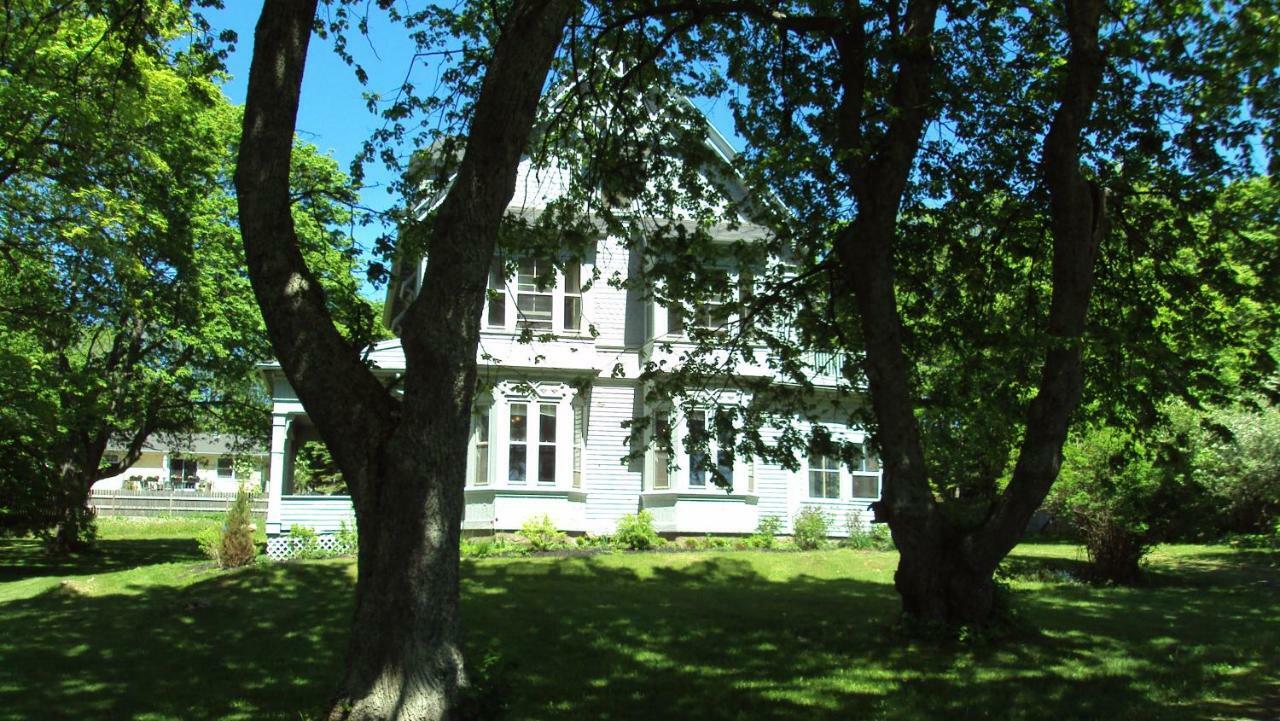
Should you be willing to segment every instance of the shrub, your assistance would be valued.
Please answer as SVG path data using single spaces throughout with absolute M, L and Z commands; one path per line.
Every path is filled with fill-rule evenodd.
M 775 516 L 766 516 L 761 518 L 756 531 L 746 539 L 746 545 L 751 548 L 770 549 L 775 547 L 777 543 L 777 536 L 781 533 L 783 525 L 782 520 Z
M 614 536 L 614 540 L 619 546 L 633 550 L 646 550 L 658 547 L 663 543 L 654 528 L 652 514 L 646 510 L 642 510 L 637 513 L 623 516 L 619 521 Z
M 257 548 L 253 538 L 256 526 L 251 515 L 249 494 L 242 490 L 237 495 L 235 500 L 229 509 L 220 528 L 209 528 L 197 535 L 197 541 L 202 552 L 221 568 L 233 568 L 248 565 L 253 562 L 257 555 Z
M 1055 515 L 1066 520 L 1085 547 L 1093 580 L 1122 584 L 1135 584 L 1140 577 L 1140 562 L 1156 539 L 1152 531 L 1151 520 L 1160 517 L 1159 502 L 1167 476 L 1153 461 L 1151 453 L 1131 435 L 1121 430 L 1107 427 L 1094 427 L 1077 434 L 1064 448 L 1064 459 L 1060 474 L 1045 505 Z
M 612 536 L 607 534 L 598 535 L 584 534 L 576 539 L 577 547 L 585 549 L 612 550 L 617 546 Z
M 1215 520 L 1220 529 L 1231 532 L 1268 534 L 1276 523 L 1280 523 L 1280 407 L 1270 404 L 1265 398 L 1255 397 L 1252 403 L 1210 411 L 1205 420 L 1216 432 L 1203 434 L 1203 447 L 1196 458 L 1196 477 L 1213 499 L 1211 510 L 1218 516 Z
M 525 554 L 530 550 L 527 546 L 510 541 L 504 538 L 480 539 L 473 539 L 463 538 L 460 544 L 460 556 L 467 559 L 504 556 L 516 556 Z
M 359 545 L 358 540 L 358 533 L 354 523 L 350 526 L 344 521 L 342 521 L 336 534 L 335 539 L 337 547 L 336 552 L 340 554 L 354 554 L 358 552 Z
M 796 547 L 802 550 L 815 550 L 825 545 L 830 525 L 830 517 L 825 511 L 814 507 L 805 507 L 796 516 L 793 522 L 793 539 Z
M 842 541 L 841 545 L 845 547 L 860 550 L 870 550 L 883 551 L 892 550 L 894 546 L 890 530 L 886 524 L 872 524 L 869 528 L 863 523 L 861 514 L 855 512 L 848 515 L 846 522 L 847 538 Z
M 316 531 L 309 527 L 301 525 L 291 525 L 289 532 L 289 544 L 294 558 L 307 559 L 320 558 L 323 554 Z
M 549 515 L 541 514 L 526 521 L 519 532 L 519 536 L 527 543 L 530 549 L 536 552 L 558 550 L 567 547 L 567 535 L 559 531 Z

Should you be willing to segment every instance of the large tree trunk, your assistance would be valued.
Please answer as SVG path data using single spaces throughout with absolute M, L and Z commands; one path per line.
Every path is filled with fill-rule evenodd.
M 48 538 L 48 551 L 60 555 L 79 552 L 89 549 L 94 533 L 93 526 L 94 514 L 89 505 L 89 491 L 96 477 L 88 471 L 81 460 L 68 456 L 59 464 L 55 514 L 53 535 Z
M 1079 167 L 1079 142 L 1100 82 L 1104 62 L 1098 43 L 1100 0 L 1067 0 L 1065 23 L 1071 46 L 1057 109 L 1044 144 L 1044 175 L 1050 198 L 1054 245 L 1052 302 L 1047 328 L 1050 339 L 1037 396 L 1031 404 L 1015 474 L 984 523 L 973 529 L 959 529 L 944 516 L 933 497 L 914 411 L 914 398 L 895 296 L 893 260 L 897 215 L 927 113 L 931 66 L 930 37 L 937 4 L 926 0 L 914 0 L 910 5 L 892 101 L 898 113 L 872 149 L 864 147 L 862 94 L 868 72 L 865 41 L 858 24 L 836 40 L 841 59 L 842 102 L 838 110 L 844 159 L 841 165 L 858 205 L 855 220 L 837 240 L 836 251 L 842 267 L 841 287 L 853 295 L 865 345 L 864 362 L 885 469 L 883 496 L 877 511 L 889 525 L 902 558 L 894 579 L 907 617 L 942 625 L 986 624 L 995 610 L 994 570 L 1018 540 L 1056 477 L 1070 417 L 1078 403 L 1083 383 L 1080 346 L 1093 276 L 1093 263 L 1105 213 L 1102 197 L 1084 180 Z
M 528 142 L 541 92 L 572 7 L 568 0 L 517 0 L 509 12 L 475 104 L 467 145 L 452 185 L 433 218 L 427 245 L 428 266 L 421 296 L 408 308 L 401 338 L 407 361 L 402 402 L 391 397 L 337 332 L 326 309 L 319 284 L 302 259 L 289 212 L 288 165 L 303 68 L 317 0 L 267 0 L 257 29 L 237 179 L 240 216 L 251 279 L 281 365 L 347 480 L 357 515 L 359 548 L 356 606 L 344 675 L 327 716 L 331 719 L 447 719 L 457 716 L 459 690 L 466 682 L 460 643 L 458 559 L 467 442 L 475 383 L 480 314 L 500 224 L 513 194 L 518 162 Z

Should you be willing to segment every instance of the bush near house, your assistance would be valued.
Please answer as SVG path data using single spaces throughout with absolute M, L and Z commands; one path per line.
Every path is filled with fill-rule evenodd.
M 801 550 L 813 550 L 821 548 L 826 544 L 829 533 L 831 518 L 826 512 L 819 508 L 813 507 L 805 507 L 798 513 L 793 521 L 793 541 L 796 547 Z
M 555 523 L 548 514 L 542 514 L 526 520 L 518 534 L 532 551 L 539 552 L 560 550 L 568 546 L 567 535 L 558 530 Z
M 634 550 L 646 550 L 658 547 L 664 542 L 658 535 L 654 527 L 652 514 L 646 510 L 641 510 L 635 514 L 629 514 L 622 517 L 619 521 L 613 539 L 618 546 Z

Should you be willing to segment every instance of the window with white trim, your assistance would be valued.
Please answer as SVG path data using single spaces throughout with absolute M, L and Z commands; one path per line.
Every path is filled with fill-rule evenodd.
M 234 459 L 230 456 L 220 456 L 217 461 L 216 473 L 219 480 L 234 480 Z
M 696 410 L 689 413 L 686 418 L 686 446 L 689 450 L 687 457 L 687 468 L 689 469 L 688 484 L 690 488 L 705 488 L 707 483 L 707 468 L 708 464 L 706 418 L 706 411 Z
M 809 491 L 809 497 L 819 499 L 840 499 L 840 459 L 834 454 L 814 452 L 810 452 L 808 459 Z
M 553 322 L 554 292 L 546 283 L 545 276 L 551 272 L 548 261 L 536 259 L 525 259 L 518 262 L 516 278 L 516 304 L 517 314 L 516 325 L 517 329 L 529 328 L 536 332 L 549 332 L 554 329 Z
M 508 283 L 504 263 L 496 259 L 489 276 L 485 315 L 485 330 L 517 332 L 527 329 L 536 334 L 560 332 L 576 334 L 582 333 L 584 297 L 582 289 L 582 266 L 575 262 L 568 262 L 563 271 L 556 269 L 549 259 L 528 258 L 517 261 L 515 277 Z
M 678 458 L 675 479 L 686 489 L 695 491 L 736 490 L 737 478 L 750 478 L 746 468 L 740 468 L 733 446 L 733 411 L 728 408 L 711 407 L 707 408 L 695 408 L 684 413 L 680 423 L 684 434 L 670 434 L 666 411 L 654 415 L 654 439 L 650 466 L 651 490 L 670 488 L 671 482 L 669 458 Z M 672 439 L 664 446 L 663 437 Z
M 490 476 L 489 469 L 489 458 L 490 418 L 489 409 L 481 409 L 474 417 L 473 444 L 473 469 L 472 484 L 476 486 L 488 486 Z
M 750 272 L 743 271 L 738 276 L 735 283 L 737 289 L 736 296 L 732 290 L 706 298 L 694 306 L 691 316 L 686 318 L 683 310 L 678 304 L 672 303 L 666 306 L 666 333 L 670 335 L 684 334 L 691 328 L 724 333 L 729 331 L 729 327 L 740 319 L 740 312 L 749 306 L 753 295 L 754 277 Z
M 507 301 L 506 284 L 503 264 L 500 259 L 495 259 L 491 268 L 488 283 L 486 323 L 489 327 L 506 329 L 506 309 Z
M 673 452 L 670 419 L 670 413 L 664 410 L 653 413 L 653 436 L 651 486 L 652 490 L 668 490 L 670 486 L 670 469 Z
M 528 403 L 512 403 L 509 407 L 508 446 L 508 484 L 524 484 L 527 478 L 528 462 Z
M 852 472 L 852 494 L 854 498 L 879 498 L 879 485 L 881 465 L 874 451 L 867 443 L 860 446 L 861 458 Z
M 580 398 L 572 403 L 571 407 L 573 415 L 573 446 L 572 469 L 572 487 L 576 489 L 582 488 L 584 477 L 585 451 L 587 436 L 587 425 L 586 402 Z
M 557 404 L 539 404 L 537 481 L 544 484 L 555 483 L 556 479 L 556 442 Z

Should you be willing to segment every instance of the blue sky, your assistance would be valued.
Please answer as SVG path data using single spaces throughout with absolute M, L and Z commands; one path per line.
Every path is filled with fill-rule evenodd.
M 352 69 L 335 54 L 330 41 L 313 36 L 308 55 L 297 125 L 298 135 L 338 161 L 345 172 L 362 144 L 382 122 L 366 109 L 362 94 L 369 91 L 386 93 L 399 86 L 411 61 L 414 47 L 403 32 L 378 16 L 371 16 L 370 40 L 353 36 L 349 48 L 369 74 L 369 83 L 365 87 L 358 82 Z M 262 5 L 251 0 L 232 0 L 224 10 L 208 10 L 208 19 L 216 30 L 235 30 L 239 39 L 227 62 L 230 78 L 222 88 L 233 103 L 242 105 L 245 101 L 254 30 Z M 380 162 L 366 166 L 366 186 L 361 194 L 362 204 L 377 209 L 387 209 L 398 201 L 385 191 L 392 177 Z M 357 240 L 367 249 L 381 230 L 372 226 L 354 229 Z M 367 285 L 364 290 L 367 295 L 381 295 L 379 291 Z

